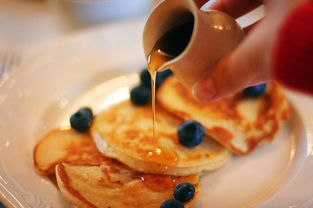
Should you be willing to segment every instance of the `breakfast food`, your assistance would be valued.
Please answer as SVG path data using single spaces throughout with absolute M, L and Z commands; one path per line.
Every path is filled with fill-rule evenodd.
M 135 86 L 130 92 L 130 99 L 133 104 L 139 106 L 143 106 L 149 103 L 150 103 L 151 99 L 151 90 L 150 90 L 143 86 Z
M 278 84 L 273 82 L 268 84 L 264 93 L 265 85 L 257 88 L 247 90 L 243 93 L 228 97 L 212 103 L 201 103 L 193 99 L 191 91 L 187 89 L 177 81 L 176 77 L 171 77 L 165 81 L 158 91 L 158 101 L 165 109 L 184 120 L 194 119 L 201 123 L 205 128 L 207 134 L 234 153 L 240 155 L 244 155 L 250 153 L 259 145 L 265 142 L 271 142 L 279 130 L 283 120 L 288 119 L 290 112 L 286 98 L 282 90 Z
M 163 109 L 157 106 L 156 128 L 156 137 L 153 138 L 152 130 L 153 128 L 151 110 L 151 106 L 135 106 L 127 100 L 111 107 L 96 116 L 91 129 L 94 141 L 99 151 L 108 157 L 116 159 L 135 170 L 147 173 L 160 174 L 166 174 L 180 176 L 192 174 L 201 172 L 205 170 L 214 170 L 223 166 L 230 158 L 230 152 L 213 140 L 207 137 L 203 139 L 202 143 L 192 148 L 186 147 L 180 144 L 177 135 L 177 131 L 178 127 L 183 121 L 176 118 Z
M 179 201 L 184 202 L 186 202 L 193 198 L 195 191 L 194 185 L 190 183 L 186 182 L 182 183 L 181 183 L 175 188 L 174 193 L 174 198 Z
M 195 175 L 183 177 L 148 175 L 136 172 L 113 160 L 111 163 L 104 163 L 99 166 L 77 166 L 61 163 L 56 166 L 56 172 L 57 180 L 60 190 L 65 198 L 70 202 L 79 207 L 97 207 L 102 208 L 113 207 L 134 208 L 138 207 L 153 208 L 157 208 L 165 201 L 172 198 L 174 189 L 178 184 L 188 182 L 192 184 L 197 190 L 195 195 L 198 195 L 199 190 L 198 185 L 199 181 L 199 177 Z M 190 200 L 183 205 L 188 208 L 193 200 Z
M 82 107 L 84 108 L 81 108 L 70 117 L 70 123 L 72 128 L 78 131 L 83 132 L 87 131 L 89 128 L 92 122 L 93 118 L 93 113 L 91 109 L 87 107 Z
M 171 73 L 164 72 L 158 82 L 156 125 L 154 138 L 151 107 L 149 103 L 151 86 L 147 82 L 151 80 L 144 71 L 140 75 L 141 83 L 130 91 L 130 99 L 112 105 L 97 115 L 93 115 L 92 110 L 87 107 L 81 108 L 70 117 L 71 129 L 56 129 L 47 133 L 34 149 L 34 165 L 40 175 L 50 175 L 55 174 L 58 187 L 66 200 L 77 207 L 90 208 L 113 208 L 117 207 L 130 208 L 144 207 L 149 208 L 180 208 L 189 207 L 199 195 L 200 189 L 199 175 L 204 171 L 219 169 L 229 161 L 232 156 L 231 151 L 236 154 L 243 155 L 250 153 L 259 145 L 265 141 L 271 141 L 279 129 L 283 120 L 289 117 L 290 111 L 285 97 L 281 89 L 276 83 L 264 84 L 248 88 L 241 93 L 210 104 L 199 103 L 193 99 L 190 91 L 185 88 L 173 77 L 165 80 Z
M 266 83 L 262 83 L 264 84 L 261 84 L 245 88 L 243 91 L 243 96 L 246 97 L 253 98 L 257 98 L 263 95 L 264 95 L 266 88 L 267 84 Z
M 39 142 L 35 147 L 33 157 L 34 161 L 34 165 L 36 169 L 39 173 L 43 175 L 47 175 L 55 172 L 55 165 L 62 162 L 75 165 L 96 165 L 100 164 L 107 159 L 99 153 L 89 134 L 85 133 L 80 133 L 72 129 L 68 129 L 60 130 L 56 129 L 47 133 Z
M 177 134 L 178 139 L 181 145 L 188 147 L 193 147 L 198 145 L 201 144 L 202 141 L 205 136 L 205 130 L 201 123 L 198 122 L 194 120 L 188 120 L 183 123 L 178 127 Z
M 140 85 L 146 88 L 151 90 L 151 76 L 148 70 L 146 69 L 144 69 L 140 71 Z M 164 70 L 166 71 L 158 72 L 157 71 L 156 85 L 156 89 L 158 89 L 161 85 L 165 79 L 166 79 L 170 76 L 174 74 L 173 73 L 171 70 Z
M 162 175 L 151 175 L 137 172 L 118 162 L 102 156 L 97 150 L 89 134 L 75 131 L 71 129 L 62 130 L 56 129 L 48 133 L 36 146 L 34 152 L 34 161 L 36 169 L 41 175 L 48 175 L 55 172 L 58 185 L 64 197 L 71 203 L 79 207 L 100 207 L 98 208 L 117 207 L 129 208 L 142 207 L 152 208 L 159 207 L 165 200 L 173 198 L 174 189 L 180 184 L 188 184 L 195 189 L 191 197 L 189 192 L 186 197 L 183 193 L 183 198 L 188 198 L 184 205 L 187 208 L 199 194 L 199 175 L 196 174 L 183 177 L 168 176 Z

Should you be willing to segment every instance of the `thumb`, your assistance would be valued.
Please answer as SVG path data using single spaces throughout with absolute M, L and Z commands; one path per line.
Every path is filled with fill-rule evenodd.
M 272 30 L 262 21 L 244 40 L 235 50 L 221 60 L 219 62 L 214 68 L 209 70 L 207 74 L 198 82 L 193 85 L 193 94 L 196 99 L 202 101 L 213 101 L 233 94 L 249 86 L 261 83 L 270 79 L 269 72 L 269 53 L 271 50 L 272 40 L 274 35 L 270 34 Z

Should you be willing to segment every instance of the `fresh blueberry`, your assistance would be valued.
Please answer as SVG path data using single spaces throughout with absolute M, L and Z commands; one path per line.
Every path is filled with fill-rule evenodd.
M 172 71 L 168 69 L 169 70 L 167 70 L 160 72 L 157 73 L 157 77 L 156 88 L 159 88 L 164 81 L 170 76 L 173 75 Z
M 131 101 L 134 105 L 141 106 L 145 105 L 149 103 L 151 98 L 151 91 L 145 87 L 141 85 L 138 86 L 133 88 L 130 92 L 130 97 Z
M 195 193 L 195 188 L 192 183 L 184 182 L 186 183 L 182 183 L 177 186 L 174 191 L 174 198 L 179 201 L 182 202 L 186 202 L 193 198 Z
M 83 107 L 85 108 L 81 108 L 70 117 L 70 123 L 72 128 L 78 131 L 82 132 L 88 130 L 92 122 L 93 118 L 93 114 L 91 109 L 87 107 Z
M 184 208 L 184 206 L 181 202 L 176 200 L 171 199 L 169 200 L 168 200 L 164 202 L 161 204 L 160 208 Z
M 148 69 L 143 69 L 140 73 L 140 79 L 141 85 L 142 85 L 147 88 L 150 89 L 151 89 L 151 78 L 150 73 L 146 70 Z
M 205 135 L 205 130 L 203 126 L 198 122 L 193 120 L 188 120 L 190 121 L 186 121 L 179 126 L 178 129 L 178 133 L 177 131 L 179 141 L 181 144 L 187 147 L 193 147 L 201 143 Z
M 151 78 L 150 73 L 146 70 L 148 69 L 145 69 L 140 72 L 140 79 L 141 85 L 142 85 L 147 88 L 151 90 Z M 173 74 L 171 70 L 164 70 L 166 71 L 158 72 L 157 71 L 156 88 L 156 89 L 160 87 L 160 86 L 163 82 L 165 79 Z
M 158 75 L 162 80 L 163 81 L 170 76 L 174 74 L 173 73 L 170 69 L 160 72 L 158 72 Z
M 245 89 L 244 90 L 243 92 L 244 96 L 252 98 L 256 98 L 259 97 L 264 94 L 266 87 L 266 83 L 265 83 L 258 85 L 249 87 Z

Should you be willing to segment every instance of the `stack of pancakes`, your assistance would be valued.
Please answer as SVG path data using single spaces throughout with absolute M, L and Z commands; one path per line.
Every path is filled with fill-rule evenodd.
M 153 135 L 153 127 L 151 106 L 136 107 L 128 100 L 115 104 L 96 116 L 88 133 L 79 133 L 71 129 L 50 131 L 36 146 L 34 152 L 34 160 L 36 169 L 41 175 L 55 174 L 59 188 L 65 198 L 71 203 L 79 207 L 118 208 L 116 207 L 131 208 L 143 207 L 148 208 L 157 208 L 168 199 L 173 199 L 173 190 L 179 183 L 186 182 L 192 183 L 196 189 L 195 197 L 199 194 L 199 175 L 205 171 L 217 170 L 228 162 L 233 154 L 238 155 L 246 155 L 262 144 L 272 141 L 280 128 L 282 121 L 288 118 L 290 113 L 286 98 L 281 89 L 276 83 L 268 84 L 265 94 L 258 98 L 253 99 L 244 97 L 241 93 L 210 104 L 199 103 L 192 98 L 191 92 L 180 84 L 174 77 L 170 77 L 162 84 L 157 93 L 156 126 L 155 139 Z M 182 146 L 179 142 L 177 136 L 178 126 L 186 120 L 192 120 L 200 122 L 206 129 L 206 137 L 200 145 L 191 148 Z M 188 202 L 183 205 L 188 208 L 196 197 Z

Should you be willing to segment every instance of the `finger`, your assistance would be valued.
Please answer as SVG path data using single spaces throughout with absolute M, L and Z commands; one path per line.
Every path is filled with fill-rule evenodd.
M 193 86 L 193 94 L 196 99 L 203 101 L 210 102 L 233 94 L 240 91 L 246 87 L 260 83 L 270 79 L 268 55 L 270 50 L 270 46 L 272 41 L 269 37 L 274 37 L 270 34 L 271 30 L 266 25 L 262 24 L 255 29 L 232 53 L 218 63 L 216 67 L 209 72 L 205 77 Z
M 262 1 L 260 0 L 217 0 L 216 2 L 211 5 L 208 9 L 219 10 L 224 12 L 235 18 L 237 18 L 251 11 L 261 5 L 262 5 Z
M 210 0 L 194 0 L 194 1 L 198 7 L 199 8 L 201 8 L 204 4 L 208 2 Z

